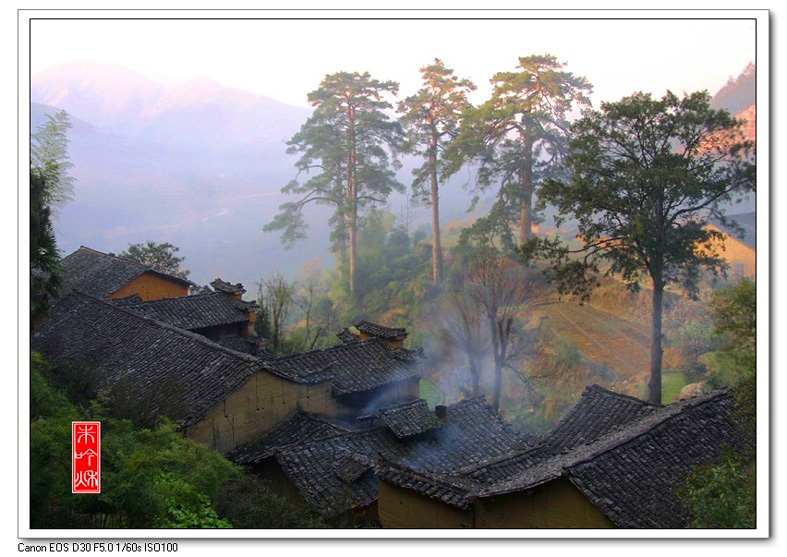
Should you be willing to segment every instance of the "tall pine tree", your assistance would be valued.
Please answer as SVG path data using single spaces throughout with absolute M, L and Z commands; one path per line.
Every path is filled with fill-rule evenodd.
M 453 75 L 453 70 L 446 68 L 441 60 L 435 58 L 433 63 L 421 68 L 423 86 L 418 92 L 399 103 L 399 111 L 402 115 L 400 120 L 408 134 L 407 151 L 422 155 L 425 160 L 424 164 L 413 171 L 414 177 L 412 188 L 414 197 L 430 204 L 432 208 L 433 264 L 433 282 L 438 285 L 442 279 L 442 255 L 440 237 L 439 212 L 439 182 L 438 177 L 444 165 L 443 153 L 453 139 L 457 136 L 462 113 L 470 107 L 467 97 L 468 92 L 475 90 L 475 85 L 467 79 L 460 79 Z
M 334 245 L 342 252 L 346 244 L 349 273 L 349 291 L 352 298 L 357 296 L 356 270 L 358 219 L 360 211 L 365 207 L 384 202 L 392 191 L 403 191 L 405 187 L 397 181 L 393 170 L 398 164 L 394 156 L 403 143 L 403 132 L 398 122 L 391 120 L 384 111 L 393 107 L 384 97 L 398 94 L 398 84 L 392 81 L 380 81 L 372 78 L 368 72 L 358 73 L 339 72 L 325 76 L 318 89 L 308 94 L 308 101 L 316 110 L 290 142 L 290 152 L 301 152 L 301 158 L 296 165 L 300 172 L 318 172 L 303 184 L 292 182 L 281 191 L 301 195 L 299 201 L 282 204 L 279 214 L 263 228 L 267 231 L 282 230 L 282 240 L 290 244 L 305 237 L 306 224 L 302 216 L 303 207 L 312 202 L 325 203 L 334 206 L 335 210 L 332 221 Z
M 447 155 L 452 164 L 446 165 L 445 174 L 456 172 L 463 164 L 474 162 L 479 164 L 477 183 L 482 190 L 497 182 L 501 185 L 496 206 L 492 213 L 498 218 L 497 227 L 506 227 L 517 221 L 519 229 L 519 244 L 523 246 L 530 236 L 533 219 L 533 198 L 538 184 L 546 178 L 555 176 L 559 169 L 559 163 L 566 146 L 569 125 L 566 117 L 572 108 L 590 105 L 586 95 L 593 89 L 586 79 L 561 70 L 565 66 L 550 54 L 520 57 L 516 71 L 496 73 L 491 80 L 494 88 L 491 98 L 478 108 L 470 110 L 464 120 L 460 134 Z

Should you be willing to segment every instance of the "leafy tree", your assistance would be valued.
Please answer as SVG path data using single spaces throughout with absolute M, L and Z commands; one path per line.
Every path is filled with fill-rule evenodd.
M 31 168 L 30 181 L 30 262 L 31 292 L 30 296 L 31 326 L 47 313 L 51 300 L 57 297 L 61 284 L 60 276 L 61 270 L 59 253 L 51 220 L 51 209 L 47 202 L 47 193 L 46 178 L 43 172 L 37 168 Z
M 60 257 L 51 220 L 54 212 L 73 196 L 73 179 L 68 172 L 72 166 L 68 156 L 68 132 L 72 125 L 66 112 L 61 110 L 53 115 L 46 115 L 47 121 L 33 134 L 31 144 L 30 183 L 30 260 L 31 282 L 31 325 L 46 314 L 51 300 L 57 297 L 60 287 Z
M 130 244 L 127 249 L 119 254 L 119 256 L 136 261 L 168 274 L 176 276 L 185 279 L 189 278 L 190 270 L 180 267 L 186 257 L 178 257 L 179 248 L 168 242 L 162 243 L 157 243 L 150 240 L 144 243 Z
M 747 464 L 738 457 L 727 454 L 719 465 L 700 467 L 693 472 L 678 493 L 689 509 L 692 517 L 689 527 L 694 528 L 756 528 L 756 495 L 753 479 L 747 471 Z
M 721 234 L 704 226 L 710 215 L 726 222 L 721 206 L 736 195 L 755 190 L 755 166 L 747 159 L 751 143 L 743 140 L 740 123 L 727 112 L 710 109 L 708 93 L 698 92 L 679 98 L 670 92 L 657 101 L 644 93 L 638 93 L 614 103 L 603 103 L 600 111 L 589 112 L 573 126 L 573 134 L 565 161 L 571 176 L 564 180 L 550 179 L 542 185 L 539 195 L 542 203 L 556 206 L 558 226 L 567 219 L 576 219 L 581 247 L 572 250 L 558 239 L 533 239 L 524 250 L 525 256 L 542 255 L 552 260 L 551 275 L 558 281 L 561 293 L 569 292 L 587 299 L 600 274 L 617 274 L 635 291 L 646 277 L 652 285 L 652 337 L 649 400 L 661 403 L 662 319 L 664 288 L 671 283 L 681 284 L 691 297 L 696 297 L 701 268 L 719 271 L 726 265 L 717 249 Z
M 567 115 L 574 107 L 590 105 L 586 95 L 592 88 L 586 79 L 562 70 L 564 66 L 551 54 L 520 57 L 516 71 L 496 73 L 491 80 L 494 88 L 491 98 L 478 108 L 470 109 L 463 120 L 460 135 L 452 145 L 447 156 L 451 163 L 445 167 L 444 174 L 456 172 L 464 163 L 479 162 L 477 182 L 482 190 L 497 180 L 501 184 L 495 206 L 487 219 L 494 219 L 494 227 L 508 228 L 511 222 L 519 222 L 519 244 L 524 245 L 530 235 L 533 218 L 532 200 L 538 184 L 558 173 L 560 160 L 566 145 L 569 126 Z
M 31 168 L 36 169 L 42 179 L 44 187 L 44 205 L 55 211 L 73 197 L 74 178 L 68 172 L 73 166 L 69 159 L 68 152 L 68 133 L 72 126 L 67 111 L 61 110 L 52 115 L 46 114 L 47 121 L 36 130 L 32 137 L 31 148 Z
M 475 90 L 475 85 L 467 79 L 460 79 L 453 75 L 453 70 L 446 68 L 441 60 L 435 58 L 434 62 L 420 69 L 424 86 L 415 94 L 400 102 L 398 110 L 402 115 L 400 120 L 408 134 L 407 151 L 421 155 L 425 158 L 424 164 L 413 171 L 414 179 L 412 184 L 413 196 L 421 200 L 425 200 L 432 206 L 432 240 L 433 282 L 438 285 L 442 279 L 442 254 L 440 240 L 439 211 L 439 184 L 438 177 L 444 165 L 442 153 L 457 135 L 461 116 L 470 106 L 467 97 L 468 92 Z
M 738 383 L 736 392 L 740 410 L 740 416 L 745 426 L 754 431 L 756 411 L 756 288 L 754 283 L 744 278 L 737 283 L 715 292 L 711 300 L 711 309 L 716 325 L 716 333 L 728 336 L 729 340 L 723 352 L 732 360 L 737 369 Z
M 404 191 L 390 166 L 390 155 L 401 146 L 403 133 L 399 124 L 391 120 L 384 111 L 393 107 L 384 97 L 388 94 L 397 95 L 398 85 L 392 81 L 378 81 L 368 74 L 341 72 L 325 76 L 319 88 L 308 94 L 308 102 L 315 107 L 314 113 L 290 142 L 290 151 L 303 153 L 296 166 L 301 173 L 316 169 L 320 172 L 302 185 L 293 181 L 281 191 L 303 195 L 299 201 L 286 203 L 280 207 L 281 213 L 264 227 L 265 231 L 282 230 L 284 243 L 289 245 L 305 236 L 305 223 L 302 216 L 303 207 L 312 202 L 329 204 L 335 207 L 333 219 L 335 245 L 343 246 L 346 232 L 349 266 L 349 291 L 352 298 L 356 296 L 356 254 L 359 211 L 367 206 L 385 202 L 391 191 Z
M 257 529 L 262 528 L 324 528 L 328 526 L 317 511 L 306 504 L 292 505 L 283 497 L 272 492 L 268 484 L 260 478 L 251 473 L 227 482 L 218 495 L 215 506 L 219 514 L 227 518 L 235 528 Z

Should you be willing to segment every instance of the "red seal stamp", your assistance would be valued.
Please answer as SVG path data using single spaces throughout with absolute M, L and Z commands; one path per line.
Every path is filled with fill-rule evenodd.
M 100 422 L 94 421 L 72 422 L 72 493 L 100 493 L 100 472 L 101 468 L 100 453 Z

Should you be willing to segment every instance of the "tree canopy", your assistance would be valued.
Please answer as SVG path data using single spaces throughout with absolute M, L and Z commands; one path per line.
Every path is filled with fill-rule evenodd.
M 412 195 L 418 200 L 430 204 L 432 208 L 433 246 L 433 280 L 437 285 L 442 279 L 442 254 L 440 241 L 438 175 L 442 174 L 445 164 L 443 153 L 457 135 L 462 114 L 471 107 L 466 95 L 477 88 L 470 80 L 459 78 L 453 75 L 453 70 L 446 68 L 441 60 L 435 58 L 433 63 L 421 68 L 423 86 L 418 92 L 399 103 L 400 120 L 408 134 L 408 139 L 405 145 L 407 151 L 422 156 L 425 160 L 421 166 L 413 170 Z
M 403 133 L 398 122 L 392 120 L 384 111 L 393 107 L 384 97 L 398 94 L 398 84 L 392 81 L 382 81 L 372 78 L 368 72 L 360 73 L 339 72 L 325 76 L 318 89 L 308 94 L 308 101 L 315 109 L 314 113 L 291 140 L 289 152 L 302 154 L 296 165 L 300 173 L 319 172 L 304 183 L 292 182 L 283 188 L 282 192 L 300 195 L 300 200 L 280 205 L 280 214 L 264 227 L 265 231 L 281 230 L 283 242 L 290 245 L 305 237 L 306 224 L 302 216 L 303 207 L 312 202 L 333 205 L 334 213 L 332 219 L 334 244 L 343 255 L 345 248 L 349 255 L 349 289 L 351 296 L 355 295 L 356 250 L 359 212 L 366 207 L 385 202 L 391 191 L 404 191 L 404 186 L 397 181 L 393 169 L 398 167 L 395 156 L 403 141 Z
M 661 402 L 661 320 L 663 290 L 669 284 L 679 284 L 692 296 L 696 295 L 701 269 L 724 270 L 725 262 L 719 250 L 722 234 L 705 226 L 710 216 L 726 223 L 724 204 L 755 189 L 755 167 L 750 157 L 753 145 L 743 139 L 740 122 L 725 111 L 712 110 L 707 92 L 697 92 L 680 98 L 670 92 L 660 99 L 653 99 L 650 94 L 638 93 L 614 103 L 603 103 L 600 111 L 590 112 L 574 124 L 566 162 L 570 178 L 546 180 L 540 191 L 541 204 L 550 203 L 557 209 L 557 226 L 570 219 L 576 221 L 581 247 L 573 250 L 559 240 L 533 239 L 528 245 L 524 255 L 542 254 L 552 260 L 551 274 L 558 282 L 561 292 L 569 292 L 586 298 L 601 274 L 617 274 L 633 289 L 637 289 L 643 279 L 649 279 L 653 289 L 653 308 L 650 395 L 652 401 Z
M 555 56 L 546 54 L 521 57 L 516 70 L 496 73 L 490 81 L 494 86 L 492 97 L 479 107 L 470 109 L 464 119 L 460 134 L 448 153 L 451 164 L 445 166 L 444 173 L 449 174 L 457 171 L 463 164 L 478 163 L 477 183 L 480 189 L 486 189 L 494 183 L 500 183 L 495 207 L 488 218 L 494 218 L 494 225 L 500 228 L 509 227 L 512 222 L 518 222 L 520 246 L 529 238 L 533 221 L 532 200 L 538 184 L 545 179 L 556 175 L 560 169 L 560 161 L 566 145 L 569 128 L 567 117 L 572 108 L 590 105 L 586 95 L 593 89 L 586 79 L 562 70 L 565 64 L 558 62 Z
M 158 243 L 151 241 L 143 243 L 130 244 L 128 248 L 119 254 L 119 256 L 136 261 L 161 271 L 184 279 L 188 278 L 190 271 L 181 266 L 186 257 L 178 257 L 179 248 L 168 242 L 162 243 Z

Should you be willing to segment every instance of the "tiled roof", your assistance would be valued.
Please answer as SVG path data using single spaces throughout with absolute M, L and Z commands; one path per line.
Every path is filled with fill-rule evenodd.
M 489 464 L 465 468 L 441 477 L 425 477 L 423 471 L 410 464 L 380 466 L 377 474 L 386 480 L 461 508 L 467 508 L 473 498 L 481 498 L 528 490 L 565 476 L 617 526 L 627 528 L 676 528 L 685 526 L 690 517 L 675 492 L 695 466 L 715 463 L 725 448 L 740 448 L 740 443 L 751 443 L 750 439 L 742 438 L 733 415 L 734 400 L 728 390 L 715 392 L 647 411 L 622 426 L 611 424 L 608 432 L 587 443 L 581 443 L 559 450 L 547 440 L 535 447 L 497 459 L 490 474 Z M 561 437 L 569 443 L 575 437 Z
M 102 387 L 120 384 L 129 390 L 130 395 L 146 403 L 154 414 L 162 413 L 186 426 L 196 422 L 261 369 L 258 359 L 222 347 L 201 336 L 162 322 L 150 320 L 128 310 L 74 291 L 52 307 L 50 318 L 35 331 L 32 338 L 32 348 L 41 352 L 53 362 L 71 362 L 95 373 Z
M 343 343 L 356 342 L 361 338 L 356 334 L 352 333 L 348 328 L 345 328 L 336 335 Z
M 570 468 L 568 474 L 571 481 L 616 525 L 623 528 L 684 528 L 690 519 L 688 512 L 675 494 L 695 466 L 712 464 L 718 461 L 723 450 L 730 448 L 737 451 L 744 444 L 750 445 L 754 440 L 743 436 L 733 415 L 734 399 L 728 391 L 722 391 L 682 402 L 673 410 L 663 409 L 664 419 L 630 440 L 582 461 Z
M 378 338 L 354 343 L 342 344 L 327 348 L 284 357 L 264 362 L 265 367 L 274 373 L 295 382 L 308 384 L 328 381 L 332 382 L 334 394 L 339 395 L 370 390 L 393 382 L 420 377 L 422 372 L 420 363 L 424 360 L 421 353 L 402 349 L 393 350 Z
M 314 415 L 299 411 L 281 424 L 275 429 L 256 442 L 237 448 L 227 456 L 237 463 L 243 465 L 256 464 L 273 455 L 278 451 L 288 446 L 307 443 L 349 431 Z
M 373 416 L 380 419 L 400 439 L 435 429 L 441 425 L 441 420 L 429 409 L 426 401 L 421 398 L 404 403 L 387 407 L 377 411 Z
M 277 459 L 285 473 L 307 499 L 328 515 L 372 503 L 377 497 L 377 482 L 373 468 L 383 461 L 405 464 L 420 471 L 441 474 L 480 460 L 490 455 L 501 455 L 526 445 L 527 441 L 522 438 L 489 407 L 482 398 L 474 398 L 448 407 L 442 425 L 429 436 L 399 438 L 386 426 L 334 435 L 315 441 L 290 446 L 276 452 Z
M 440 500 L 450 505 L 463 509 L 469 508 L 471 503 L 470 494 L 474 484 L 467 479 L 458 475 L 421 470 L 417 471 L 393 462 L 383 461 L 375 468 L 376 475 L 380 478 L 395 485 L 416 491 L 426 496 Z
M 523 471 L 552 456 L 569 450 L 579 445 L 591 443 L 602 436 L 656 410 L 661 407 L 633 397 L 614 392 L 597 385 L 591 385 L 585 389 L 579 401 L 555 427 L 531 450 L 497 459 L 492 459 L 480 466 L 464 472 L 475 481 L 487 484 L 504 479 Z
M 361 321 L 355 325 L 355 328 L 364 333 L 387 340 L 394 340 L 398 341 L 403 340 L 408 336 L 406 329 L 402 328 L 395 328 L 387 327 L 366 321 Z
M 245 337 L 228 337 L 217 340 L 217 344 L 236 351 L 252 355 L 265 360 L 275 359 L 278 356 L 267 348 L 267 342 L 259 337 L 255 336 L 247 336 Z
M 78 290 L 87 294 L 101 298 L 107 297 L 145 272 L 152 272 L 169 279 L 189 286 L 189 281 L 157 270 L 135 261 L 107 254 L 82 246 L 78 250 L 62 259 L 63 272 L 62 276 L 63 286 L 61 291 L 63 296 L 74 290 Z
M 165 322 L 183 329 L 194 330 L 218 326 L 249 322 L 249 312 L 254 310 L 257 306 L 252 302 L 233 301 L 228 295 L 221 292 L 202 294 L 135 303 L 124 300 L 120 302 L 123 307 L 148 318 Z
M 228 294 L 241 295 L 247 291 L 245 289 L 241 283 L 233 284 L 218 278 L 209 284 L 218 292 L 222 292 Z

